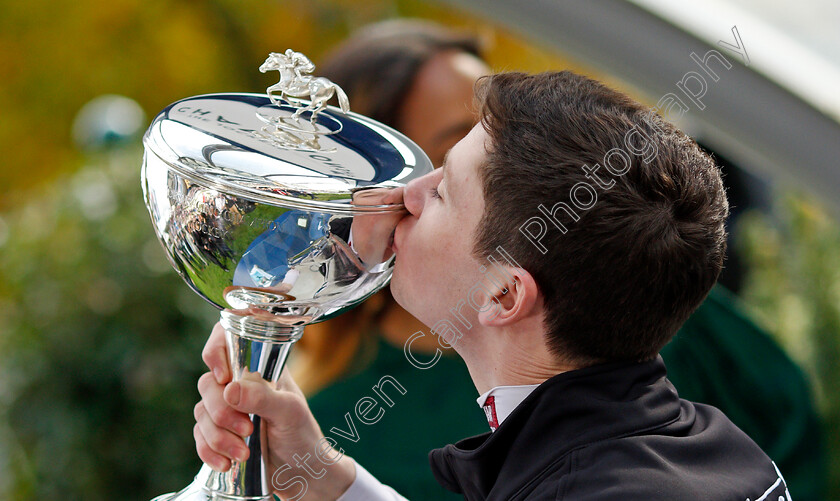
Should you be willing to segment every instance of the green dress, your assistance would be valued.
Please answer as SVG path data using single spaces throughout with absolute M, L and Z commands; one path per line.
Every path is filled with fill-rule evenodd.
M 413 501 L 461 499 L 438 486 L 429 469 L 428 451 L 489 430 L 486 419 L 476 403 L 477 392 L 462 361 L 450 351 L 429 370 L 417 369 L 408 362 L 401 347 L 392 346 L 377 335 L 370 335 L 357 354 L 354 365 L 343 379 L 311 396 L 309 404 L 324 433 L 337 441 L 339 446 L 380 480 Z M 823 499 L 826 466 L 819 425 L 807 383 L 802 373 L 772 340 L 739 310 L 735 298 L 721 287 L 715 287 L 707 299 L 662 352 L 670 378 L 683 398 L 716 406 L 758 443 L 780 468 L 795 499 L 809 501 Z M 361 423 L 355 412 L 357 403 L 366 396 L 377 400 L 384 413 L 378 422 L 368 425 Z M 384 375 L 393 377 L 405 390 L 404 396 L 392 384 L 383 384 L 381 392 L 392 402 L 392 406 L 373 389 Z M 354 434 L 347 420 L 347 413 L 356 429 Z M 359 438 L 355 442 L 342 435 Z M 367 416 L 376 416 L 377 408 Z
M 429 451 L 464 438 L 489 431 L 484 413 L 475 401 L 478 395 L 463 361 L 450 349 L 435 365 L 425 370 L 416 368 L 408 362 L 402 348 L 391 345 L 378 335 L 370 334 L 357 354 L 356 362 L 344 378 L 309 398 L 309 404 L 325 435 L 334 438 L 340 447 L 381 481 L 412 501 L 433 500 L 455 500 L 463 498 L 440 487 L 432 475 L 428 458 Z M 384 412 L 380 420 L 371 426 L 361 423 L 355 411 L 357 403 L 366 397 L 376 399 Z M 392 383 L 382 383 L 379 391 L 393 403 L 393 407 L 373 389 L 385 375 L 393 377 L 405 390 L 404 396 Z M 356 431 L 352 432 L 347 422 L 348 412 Z M 369 417 L 376 417 L 378 408 L 369 412 Z M 335 427 L 340 432 L 330 432 Z

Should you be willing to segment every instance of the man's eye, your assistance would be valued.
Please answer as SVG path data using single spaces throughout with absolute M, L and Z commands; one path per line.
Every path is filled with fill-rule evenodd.
M 437 187 L 434 187 L 430 189 L 431 197 L 436 199 L 440 199 L 443 197 L 441 197 Z

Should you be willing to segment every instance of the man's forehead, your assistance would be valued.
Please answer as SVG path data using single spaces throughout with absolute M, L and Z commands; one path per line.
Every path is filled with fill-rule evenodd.
M 453 162 L 459 165 L 473 157 L 477 158 L 486 154 L 486 144 L 485 146 L 486 134 L 480 122 L 474 126 L 467 135 L 446 152 L 442 166 L 443 176 L 447 176 L 447 170 L 451 170 L 451 166 Z
M 444 162 L 441 168 L 441 181 L 445 187 L 443 191 L 449 197 L 450 203 L 456 206 L 468 205 L 472 207 L 473 203 L 483 203 L 483 194 L 480 171 L 486 166 L 486 141 L 490 140 L 485 130 L 479 125 L 460 141 L 446 154 Z

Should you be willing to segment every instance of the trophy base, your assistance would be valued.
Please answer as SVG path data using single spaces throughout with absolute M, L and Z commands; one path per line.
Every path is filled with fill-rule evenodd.
M 166 494 L 155 497 L 150 501 L 276 501 L 271 495 L 261 496 L 241 496 L 231 495 L 213 491 L 207 488 L 208 483 L 213 472 L 208 466 L 203 465 L 193 482 L 188 486 L 180 491 Z

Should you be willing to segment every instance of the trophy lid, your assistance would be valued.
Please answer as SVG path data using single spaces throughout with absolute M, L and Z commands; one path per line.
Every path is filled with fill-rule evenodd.
M 144 138 L 145 147 L 185 178 L 227 193 L 282 207 L 350 214 L 404 210 L 404 205 L 353 205 L 352 193 L 361 189 L 376 187 L 397 187 L 432 170 L 431 161 L 418 146 L 398 131 L 366 117 L 349 111 L 347 98 L 338 86 L 326 79 L 306 76 L 308 87 L 290 89 L 288 81 L 285 88 L 269 89 L 268 94 L 227 93 L 195 96 L 171 104 L 154 119 Z M 273 57 L 283 58 L 284 54 L 272 54 L 260 71 L 290 69 L 267 66 Z M 325 105 L 334 92 L 338 95 L 341 108 Z M 281 98 L 272 94 L 273 89 L 282 91 Z M 287 97 L 291 94 L 311 99 Z

